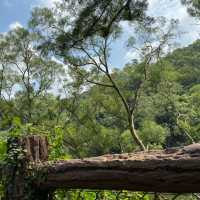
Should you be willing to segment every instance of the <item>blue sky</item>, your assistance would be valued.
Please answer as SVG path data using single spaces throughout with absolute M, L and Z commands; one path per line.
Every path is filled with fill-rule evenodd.
M 179 0 L 149 0 L 149 5 L 148 14 L 151 16 L 158 17 L 162 16 L 167 17 L 165 18 L 169 20 L 172 19 L 178 19 L 179 21 L 178 30 L 176 31 L 182 32 L 182 33 L 181 37 L 176 40 L 179 44 L 178 48 L 179 47 L 183 47 L 188 45 L 200 38 L 200 22 L 193 18 L 188 15 L 186 7 L 181 4 Z M 131 36 L 131 28 L 126 25 L 125 24 L 124 30 L 125 30 L 123 35 L 119 42 L 114 45 L 114 51 L 112 52 L 112 56 L 111 58 L 113 67 L 114 66 L 119 67 L 123 66 L 128 62 L 135 57 L 135 52 L 132 50 L 128 51 L 125 47 L 124 49 L 124 44 L 127 39 L 130 34 Z
M 187 14 L 186 8 L 181 5 L 179 0 L 149 0 L 149 7 L 148 14 L 155 16 L 164 16 L 169 19 L 174 18 L 180 20 L 179 30 L 183 31 L 184 33 L 179 40 L 180 46 L 186 46 L 194 41 L 199 38 L 199 26 L 196 21 Z M 5 32 L 12 28 L 21 25 L 26 27 L 27 22 L 30 17 L 31 11 L 32 8 L 37 5 L 48 6 L 52 6 L 53 1 L 57 0 L 0 0 L 0 32 Z M 131 32 L 130 26 L 124 25 L 124 33 L 120 39 L 113 45 L 113 49 L 111 57 L 111 64 L 115 67 L 121 67 L 133 58 L 134 58 L 134 52 L 130 51 L 126 49 L 124 44 Z
M 9 26 L 10 27 L 15 24 L 19 23 L 25 26 L 30 16 L 31 6 L 33 2 L 34 4 L 34 0 L 0 0 L 0 32 L 5 32 L 9 30 Z
M 54 0 L 0 0 L 0 32 L 5 32 L 17 25 L 22 24 L 20 25 L 26 26 L 28 21 L 30 17 L 32 8 L 36 6 L 51 6 Z

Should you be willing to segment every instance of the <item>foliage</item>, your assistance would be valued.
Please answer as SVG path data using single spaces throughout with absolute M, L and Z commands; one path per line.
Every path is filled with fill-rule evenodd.
M 187 6 L 187 9 L 190 15 L 194 17 L 198 17 L 199 19 L 200 15 L 200 2 L 197 0 L 181 0 L 182 3 Z
M 168 24 L 164 18 L 153 19 L 146 16 L 147 2 L 143 1 L 117 0 L 118 1 L 104 0 L 100 1 L 88 0 L 86 1 L 61 1 L 56 8 L 37 8 L 33 11 L 29 30 L 18 28 L 0 36 L 0 163 L 8 159 L 6 141 L 8 139 L 31 134 L 46 135 L 50 143 L 50 160 L 77 158 L 96 156 L 109 153 L 116 153 L 131 152 L 139 149 L 136 142 L 130 134 L 130 122 L 133 122 L 134 128 L 142 142 L 150 149 L 158 149 L 189 144 L 193 142 L 200 142 L 200 62 L 199 56 L 200 48 L 200 41 L 181 49 L 177 49 L 170 53 L 166 54 L 166 48 L 173 49 L 172 45 L 177 22 L 173 20 Z M 121 23 L 125 20 L 134 25 L 135 32 L 128 42 L 128 46 L 133 52 L 140 47 L 139 51 L 140 57 L 120 69 L 113 69 L 109 64 L 109 57 L 111 50 L 109 44 L 115 42 L 122 32 Z M 69 199 L 106 199 L 110 200 L 117 199 L 138 199 L 149 200 L 154 198 L 154 194 L 133 193 L 126 191 L 102 191 L 74 190 L 70 191 L 58 190 L 55 194 L 55 198 L 60 200 Z M 194 16 L 198 15 L 197 10 L 199 6 L 196 1 L 185 1 Z M 195 196 L 179 196 L 177 199 L 189 199 Z M 0 185 L 0 199 L 4 189 Z

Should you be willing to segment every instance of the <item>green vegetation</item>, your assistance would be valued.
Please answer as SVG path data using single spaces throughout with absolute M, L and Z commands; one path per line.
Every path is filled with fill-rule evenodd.
M 57 9 L 37 8 L 33 11 L 29 30 L 18 28 L 0 36 L 0 161 L 4 162 L 6 158 L 6 142 L 9 138 L 29 134 L 43 134 L 48 136 L 51 146 L 50 159 L 55 160 L 96 156 L 109 153 L 117 153 L 130 152 L 141 149 L 159 149 L 185 145 L 200 141 L 200 40 L 187 47 L 175 50 L 171 53 L 165 51 L 166 47 L 171 47 L 175 34 L 177 21 L 166 22 L 164 18 L 152 19 L 144 14 L 147 7 L 146 1 L 127 1 L 126 5 L 123 0 L 113 1 L 87 1 L 70 1 L 66 3 L 57 4 Z M 120 69 L 115 69 L 109 65 L 109 56 L 112 52 L 110 44 L 114 42 L 119 38 L 122 31 L 119 23 L 124 20 L 129 21 L 135 25 L 135 32 L 127 44 L 132 50 L 139 49 L 139 59 L 132 61 Z M 145 200 L 156 199 L 156 195 L 152 194 L 134 193 L 123 191 L 87 191 L 83 190 L 69 191 L 57 190 L 54 198 L 60 200 L 69 199 L 73 200 L 80 199 L 90 200 L 99 199 L 111 200 L 116 199 L 141 199 Z M 197 199 L 195 195 L 180 195 L 175 199 Z M 75 19 L 71 20 L 65 11 L 70 9 Z M 0 189 L 0 198 L 3 198 L 3 185 Z M 169 199 L 173 196 L 163 196 Z

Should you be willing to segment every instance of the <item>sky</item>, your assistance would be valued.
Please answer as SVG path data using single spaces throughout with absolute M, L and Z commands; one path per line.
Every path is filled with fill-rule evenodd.
M 148 13 L 151 16 L 155 17 L 159 17 L 164 16 L 168 20 L 172 19 L 176 19 L 179 21 L 178 28 L 177 32 L 181 32 L 182 33 L 180 38 L 178 38 L 177 37 L 178 47 L 183 47 L 187 46 L 192 43 L 196 40 L 200 38 L 200 23 L 194 18 L 189 16 L 187 12 L 187 8 L 180 3 L 180 0 L 149 0 L 149 4 Z M 125 64 L 134 58 L 135 54 L 136 53 L 132 50 L 128 51 L 125 47 L 125 43 L 130 35 L 132 30 L 129 26 L 125 25 L 124 29 L 124 33 L 122 37 L 115 45 L 114 48 L 115 49 L 112 54 L 112 65 L 118 67 L 124 66 Z
M 179 20 L 179 30 L 185 33 L 179 39 L 180 47 L 186 46 L 190 44 L 199 38 L 199 26 L 197 21 L 193 18 L 188 15 L 185 7 L 181 5 L 180 0 L 149 0 L 149 5 L 148 14 L 156 17 L 163 16 L 170 20 L 170 19 L 174 18 Z M 4 33 L 11 29 L 15 28 L 17 26 L 22 26 L 26 27 L 28 21 L 31 15 L 31 10 L 36 6 L 52 6 L 55 0 L 0 0 L 0 32 Z M 112 66 L 120 68 L 124 66 L 129 61 L 134 58 L 134 52 L 126 49 L 125 47 L 125 43 L 132 32 L 132 29 L 126 24 L 124 24 L 124 32 L 120 38 L 112 45 L 113 49 L 110 60 Z

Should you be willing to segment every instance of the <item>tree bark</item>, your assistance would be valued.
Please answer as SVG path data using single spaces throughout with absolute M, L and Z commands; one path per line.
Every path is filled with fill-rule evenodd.
M 41 200 L 50 200 L 52 196 L 48 189 L 46 190 L 40 190 L 40 188 L 32 187 L 31 177 L 29 177 L 28 168 L 27 168 L 30 163 L 33 165 L 37 165 L 36 163 L 44 162 L 48 160 L 48 146 L 47 137 L 42 136 L 38 136 L 32 135 L 34 136 L 30 136 L 19 138 L 12 138 L 8 141 L 7 146 L 7 152 L 9 156 L 9 159 L 7 164 L 3 170 L 4 175 L 4 179 L 6 179 L 6 183 L 5 185 L 6 189 L 5 194 L 5 199 L 8 200 L 36 200 L 34 199 Z
M 45 181 L 35 182 L 36 186 L 45 189 L 67 188 L 72 189 L 80 188 L 89 189 L 114 189 L 151 192 L 189 193 L 190 192 L 200 192 L 200 144 L 196 147 L 192 146 L 180 149 L 173 149 L 162 151 L 158 151 L 142 152 L 127 154 L 107 155 L 98 157 L 83 159 L 78 159 L 65 161 L 61 161 L 54 163 L 44 163 L 41 165 L 36 166 L 37 170 L 47 172 Z
M 25 156 L 27 160 L 27 161 L 32 162 L 36 162 L 34 163 L 40 162 L 44 162 L 48 160 L 48 151 L 49 147 L 47 139 L 48 138 L 43 136 L 31 135 L 33 136 L 22 137 L 20 140 L 20 147 L 21 145 L 23 149 L 27 151 L 25 151 Z
M 134 141 L 139 146 L 141 151 L 145 151 L 146 149 L 142 141 L 139 137 L 135 128 L 133 117 L 132 113 L 130 117 L 129 115 L 129 129 Z

